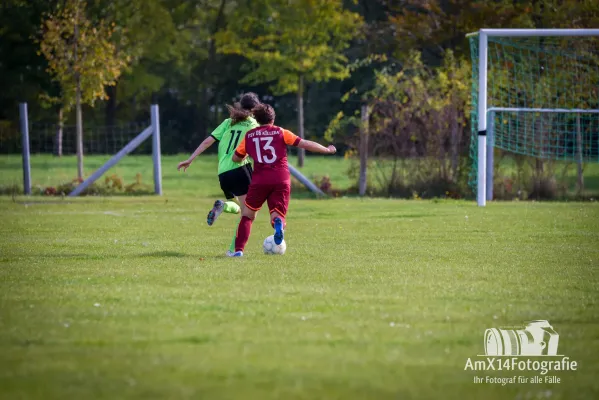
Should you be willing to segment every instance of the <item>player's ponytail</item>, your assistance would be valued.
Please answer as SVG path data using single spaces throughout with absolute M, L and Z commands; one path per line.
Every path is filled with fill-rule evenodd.
M 252 115 L 251 111 L 243 109 L 239 104 L 240 103 L 236 103 L 234 106 L 228 105 L 227 106 L 231 120 L 232 120 L 231 125 L 234 125 L 245 120 Z

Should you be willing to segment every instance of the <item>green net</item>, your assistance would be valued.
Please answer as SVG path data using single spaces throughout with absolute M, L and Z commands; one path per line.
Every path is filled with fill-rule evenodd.
M 556 36 L 552 37 L 488 37 L 487 104 L 488 114 L 487 137 L 494 147 L 514 153 L 546 159 L 585 162 L 599 162 L 599 37 Z M 469 183 L 476 192 L 477 165 L 477 154 L 478 113 L 478 86 L 479 36 L 469 36 L 472 65 L 472 111 L 471 115 L 472 131 L 470 153 L 473 163 Z

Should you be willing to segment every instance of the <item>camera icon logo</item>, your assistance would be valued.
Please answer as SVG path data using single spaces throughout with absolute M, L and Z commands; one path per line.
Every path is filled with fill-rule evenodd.
M 485 354 L 489 356 L 553 356 L 557 355 L 559 336 L 547 320 L 529 321 L 523 329 L 509 329 L 491 328 L 485 330 L 484 339 Z

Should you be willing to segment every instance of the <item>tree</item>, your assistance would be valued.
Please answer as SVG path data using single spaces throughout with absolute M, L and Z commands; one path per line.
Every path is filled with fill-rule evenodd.
M 445 50 L 451 49 L 458 57 L 469 54 L 468 42 L 465 38 L 465 34 L 487 27 L 502 28 L 534 28 L 530 17 L 532 9 L 529 3 L 511 0 L 500 0 L 475 2 L 471 0 L 401 0 L 392 4 L 388 19 L 394 40 L 392 46 L 394 50 L 394 54 L 398 59 L 409 55 L 410 51 L 415 48 L 422 49 L 423 60 L 428 64 L 441 64 L 443 59 Z
M 358 150 L 360 157 L 360 195 L 374 185 L 366 183 L 366 166 L 369 166 L 369 180 L 375 180 L 386 195 L 410 196 L 413 191 L 430 196 L 445 195 L 446 191 L 453 191 L 461 185 L 460 176 L 464 176 L 459 160 L 469 139 L 468 117 L 470 65 L 464 58 L 457 59 L 449 49 L 444 56 L 442 65 L 436 68 L 429 67 L 424 64 L 418 51 L 411 51 L 398 71 L 394 72 L 388 67 L 376 72 L 374 87 L 363 94 L 354 89 L 343 97 L 344 101 L 353 95 L 359 95 L 366 106 L 350 115 L 338 114 L 330 123 L 326 133 L 329 138 L 335 135 L 338 140 L 344 139 L 347 145 Z M 367 155 L 373 155 L 375 160 L 367 161 Z M 357 131 L 361 137 L 357 141 Z M 365 134 L 368 128 L 368 139 Z
M 190 33 L 186 22 L 178 18 L 183 7 L 186 18 L 194 18 L 193 7 L 190 3 L 179 0 L 168 2 L 161 0 L 89 0 L 88 14 L 92 19 L 112 24 L 114 31 L 111 40 L 114 44 L 117 57 L 129 57 L 129 66 L 120 78 L 117 85 L 110 85 L 105 88 L 108 98 L 105 104 L 105 125 L 110 127 L 116 124 L 118 100 L 147 100 L 163 86 L 169 73 L 174 72 L 174 67 L 162 71 L 156 70 L 155 65 L 181 59 L 183 54 L 191 53 L 193 49 L 180 38 Z
M 45 72 L 46 64 L 45 60 L 35 53 L 40 49 L 31 39 L 38 32 L 40 19 L 43 14 L 51 9 L 52 1 L 44 0 L 2 0 L 0 4 L 0 72 L 0 120 L 7 120 L 18 121 L 18 107 L 14 106 L 19 102 L 28 102 L 31 117 L 38 117 L 44 112 L 37 107 L 36 99 L 41 91 L 50 91 L 52 85 Z
M 241 82 L 253 84 L 271 83 L 271 88 L 275 94 L 297 93 L 297 103 L 298 136 L 304 138 L 304 114 L 303 101 L 305 88 L 308 83 L 327 81 L 331 79 L 343 79 L 349 76 L 348 60 L 343 52 L 350 46 L 350 41 L 359 34 L 363 18 L 358 14 L 345 10 L 341 0 L 258 0 L 251 2 L 251 11 L 240 6 L 234 13 L 239 23 L 229 25 L 227 30 L 220 32 L 217 36 L 218 51 L 225 54 L 235 54 L 243 56 L 252 63 L 251 70 Z M 304 166 L 304 152 L 300 149 L 298 156 L 298 166 Z
M 82 104 L 93 105 L 96 100 L 106 98 L 104 87 L 114 85 L 123 70 L 127 65 L 129 60 L 128 56 L 117 57 L 115 45 L 111 41 L 114 31 L 113 27 L 106 25 L 102 19 L 93 24 L 86 16 L 86 3 L 81 0 L 66 0 L 65 5 L 58 6 L 55 11 L 48 14 L 42 25 L 42 37 L 39 43 L 41 52 L 48 61 L 48 69 L 54 80 L 60 84 L 60 102 L 66 111 L 75 106 L 76 110 L 77 149 L 78 167 L 78 178 L 83 180 L 83 153 Z
M 178 128 L 185 135 L 169 135 L 169 140 L 162 145 L 178 143 L 195 147 L 224 115 L 217 111 L 222 104 L 235 96 L 239 89 L 238 82 L 244 74 L 239 71 L 239 57 L 217 54 L 214 42 L 214 34 L 225 27 L 230 13 L 237 2 L 229 0 L 89 0 L 88 16 L 116 24 L 114 38 L 125 37 L 125 45 L 118 44 L 117 51 L 126 53 L 131 56 L 131 67 L 120 77 L 117 85 L 105 88 L 110 99 L 105 102 L 105 125 L 112 126 L 119 119 L 132 119 L 139 115 L 141 110 L 146 110 L 149 102 L 160 101 L 162 110 L 173 118 Z

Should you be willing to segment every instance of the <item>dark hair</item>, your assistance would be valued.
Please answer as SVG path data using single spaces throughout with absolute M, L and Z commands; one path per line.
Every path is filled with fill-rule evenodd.
M 276 115 L 273 107 L 267 104 L 260 104 L 255 107 L 252 111 L 257 122 L 261 125 L 271 124 L 274 123 Z
M 259 98 L 256 94 L 252 92 L 248 92 L 248 93 L 243 94 L 240 99 L 240 104 L 243 109 L 246 110 L 250 111 L 258 105 L 260 104 Z
M 260 104 L 258 96 L 255 93 L 249 92 L 241 96 L 240 102 L 234 104 L 234 106 L 226 105 L 230 115 L 233 125 L 245 120 L 252 115 L 252 109 Z

